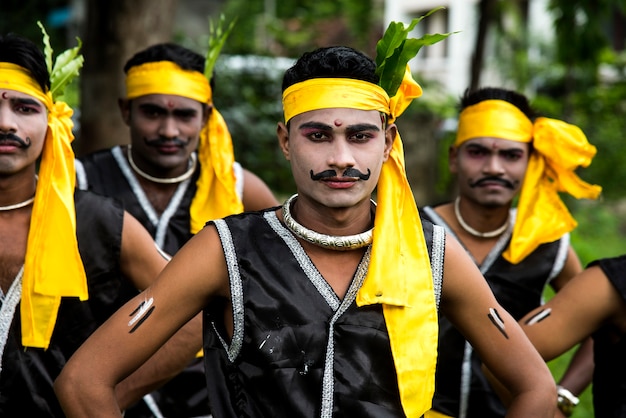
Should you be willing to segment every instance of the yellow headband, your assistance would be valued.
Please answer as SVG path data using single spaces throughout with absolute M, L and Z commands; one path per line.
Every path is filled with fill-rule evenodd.
M 459 146 L 468 140 L 479 137 L 495 137 L 514 141 L 527 143 L 532 141 L 532 134 L 533 130 L 532 123 L 524 113 L 519 108 L 508 102 L 500 100 L 486 100 L 465 108 L 460 114 L 455 146 Z
M 374 227 L 371 260 L 366 278 L 357 295 L 357 305 L 382 304 L 398 378 L 398 383 L 403 407 L 407 416 L 420 416 L 430 407 L 433 392 L 437 350 L 438 327 L 430 261 L 416 204 L 405 173 L 404 158 L 401 137 L 397 134 L 389 158 L 383 165 L 377 188 L 378 202 Z M 352 108 L 364 110 L 376 110 L 390 115 L 390 122 L 398 117 L 410 103 L 412 99 L 421 95 L 422 89 L 413 79 L 407 66 L 402 86 L 392 99 L 379 86 L 363 81 L 348 79 L 311 79 L 294 85 L 285 90 L 283 97 L 285 122 L 296 115 L 309 111 L 327 108 Z
M 232 140 L 225 121 L 217 109 L 213 108 L 207 121 L 200 134 L 198 150 L 198 159 L 200 163 L 200 176 L 197 182 L 197 189 L 190 207 L 190 231 L 195 234 L 203 228 L 207 221 L 242 212 L 243 205 L 236 191 L 236 178 L 233 170 L 234 156 Z M 183 70 L 175 63 L 168 61 L 146 63 L 132 68 L 128 72 L 126 80 L 127 98 L 131 99 L 150 94 L 167 94 L 189 98 L 208 105 L 212 105 L 212 92 L 208 81 L 204 75 L 197 71 Z
M 71 118 L 72 110 L 63 102 L 54 102 L 49 92 L 44 93 L 26 69 L 10 63 L 0 62 L 0 88 L 15 90 L 31 96 L 43 102 L 48 111 L 48 128 L 42 153 L 35 198 L 28 237 L 22 284 L 21 315 L 22 325 L 22 345 L 47 349 L 53 331 L 62 297 L 78 297 L 82 300 L 86 300 L 88 295 L 86 278 L 76 239 L 76 218 L 74 202 L 74 184 L 75 180 L 74 155 L 70 144 L 73 139 Z
M 578 167 L 587 167 L 591 162 L 596 152 L 596 148 L 588 142 L 583 132 L 577 127 L 562 121 L 540 117 L 533 123 L 515 106 L 503 100 L 487 100 L 468 107 L 461 112 L 455 146 L 459 146 L 468 140 L 479 137 L 492 137 L 521 142 L 532 142 L 534 150 L 530 156 L 518 203 L 516 220 L 509 246 L 503 254 L 504 258 L 514 264 L 519 263 L 542 244 L 552 242 L 574 229 L 577 224 L 560 198 L 559 192 L 566 192 L 577 198 L 596 199 L 602 191 L 600 186 L 588 184 L 580 179 L 575 172 Z
M 211 104 L 212 94 L 209 82 L 203 74 L 197 71 L 183 69 L 173 62 L 167 61 L 160 61 L 146 63 L 130 68 L 128 71 L 126 79 L 126 86 L 127 98 L 131 99 L 150 94 L 164 94 L 175 95 L 189 98 L 205 104 Z

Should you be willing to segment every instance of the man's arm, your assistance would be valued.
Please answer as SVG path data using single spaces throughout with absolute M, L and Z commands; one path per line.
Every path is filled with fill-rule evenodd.
M 497 378 L 510 392 L 512 397 L 507 413 L 507 417 L 553 417 L 556 409 L 556 388 L 551 374 L 545 363 L 525 336 L 519 325 L 498 303 L 479 270 L 458 242 L 449 236 L 446 241 L 446 250 L 444 262 L 444 274 L 441 307 L 442 312 L 459 330 L 472 345 L 486 365 Z
M 78 417 L 121 416 L 120 405 L 116 399 L 115 386 L 144 363 L 184 325 L 198 314 L 213 297 L 229 297 L 228 277 L 222 248 L 215 227 L 206 227 L 190 240 L 171 260 L 153 284 L 126 304 L 99 328 L 76 352 L 68 362 L 55 382 L 55 390 L 67 417 Z
M 558 385 L 578 397 L 592 381 L 594 367 L 593 352 L 593 338 L 587 337 L 580 345 L 570 362 Z M 568 253 L 566 261 L 563 268 L 557 277 L 551 281 L 551 285 L 556 293 L 566 285 L 569 281 L 583 270 L 582 265 L 578 256 L 571 245 L 568 247 Z M 563 416 L 561 413 L 556 415 Z
M 243 202 L 245 211 L 252 211 L 259 210 L 279 205 L 278 201 L 267 185 L 258 176 L 246 169 L 243 169 L 243 176 L 244 182 L 242 202 Z

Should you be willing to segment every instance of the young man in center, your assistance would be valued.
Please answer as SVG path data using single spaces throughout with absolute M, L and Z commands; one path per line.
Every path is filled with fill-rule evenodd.
M 474 263 L 454 240 L 446 240 L 444 230 L 429 223 L 422 224 L 405 174 L 401 140 L 393 122 L 422 90 L 406 71 L 402 85 L 392 97 L 380 86 L 374 61 L 349 47 L 327 47 L 305 54 L 286 72 L 283 83 L 285 122 L 278 125 L 277 134 L 282 151 L 291 164 L 298 192 L 281 207 L 213 220 L 173 257 L 156 284 L 123 308 L 83 346 L 54 385 L 68 416 L 120 416 L 112 388 L 115 382 L 142 363 L 187 320 L 204 309 L 206 373 L 212 411 L 218 417 L 318 417 L 345 416 L 376 417 L 419 417 L 431 406 L 437 346 L 437 307 L 467 335 L 492 371 L 513 393 L 509 417 L 553 417 L 557 390 L 547 368 L 511 316 L 499 306 Z M 377 205 L 370 200 L 377 187 Z

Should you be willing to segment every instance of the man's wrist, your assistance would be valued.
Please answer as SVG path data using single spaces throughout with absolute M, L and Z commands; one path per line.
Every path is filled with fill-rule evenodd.
M 557 406 L 560 411 L 567 417 L 571 416 L 575 407 L 579 402 L 579 398 L 574 395 L 567 389 L 557 384 Z

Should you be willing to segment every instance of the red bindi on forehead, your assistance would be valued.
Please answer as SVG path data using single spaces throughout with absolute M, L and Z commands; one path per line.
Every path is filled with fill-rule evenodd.
M 5 100 L 9 99 L 8 92 L 4 91 L 2 93 L 2 99 L 6 99 Z
M 338 127 L 342 126 L 343 122 L 341 120 L 337 119 L 334 121 L 334 125 L 337 127 Z
M 170 109 L 174 108 L 175 105 L 173 101 L 169 100 L 167 102 L 167 107 Z

